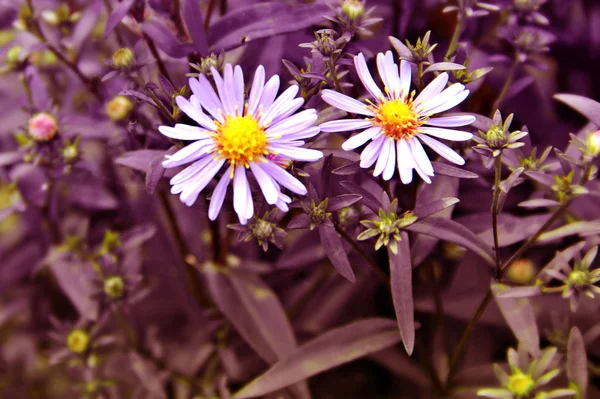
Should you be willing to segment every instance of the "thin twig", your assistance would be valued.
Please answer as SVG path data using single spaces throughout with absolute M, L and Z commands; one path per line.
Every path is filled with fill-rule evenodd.
M 495 251 L 496 273 L 497 278 L 501 277 L 500 276 L 500 267 L 501 263 L 500 258 L 500 252 L 498 232 L 498 219 L 499 207 L 500 189 L 502 158 L 502 152 L 495 158 L 495 169 L 494 186 L 492 206 L 492 216 L 493 234 Z

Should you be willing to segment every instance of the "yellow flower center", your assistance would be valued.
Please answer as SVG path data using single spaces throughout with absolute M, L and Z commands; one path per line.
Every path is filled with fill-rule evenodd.
M 88 347 L 89 341 L 89 335 L 82 329 L 76 329 L 71 331 L 67 337 L 67 346 L 71 352 L 75 353 L 80 354 L 86 351 Z
M 117 299 L 123 296 L 125 289 L 125 284 L 123 279 L 119 276 L 111 276 L 105 280 L 103 288 L 106 295 L 113 299 Z
M 418 127 L 423 123 L 412 109 L 411 104 L 398 99 L 386 101 L 374 108 L 375 114 L 374 123 L 382 127 L 385 135 L 394 139 L 409 138 L 414 136 L 417 132 Z
M 268 154 L 266 147 L 268 143 L 266 134 L 263 127 L 250 115 L 240 116 L 239 115 L 233 116 L 228 115 L 223 124 L 217 123 L 217 131 L 215 138 L 217 146 L 217 150 L 220 155 L 228 160 L 231 165 L 236 167 L 242 165 L 248 167 L 250 162 L 252 162 L 264 155 Z
M 510 392 L 510 393 L 519 398 L 529 395 L 535 387 L 535 382 L 530 375 L 525 374 L 520 371 L 518 371 L 510 376 L 507 384 L 507 388 Z

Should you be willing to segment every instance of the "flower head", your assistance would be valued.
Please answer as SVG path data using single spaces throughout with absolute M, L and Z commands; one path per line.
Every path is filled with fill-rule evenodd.
M 443 157 L 456 164 L 463 165 L 465 160 L 454 151 L 430 136 L 456 141 L 464 141 L 473 138 L 471 133 L 446 128 L 468 125 L 476 119 L 472 116 L 467 115 L 440 117 L 431 116 L 452 108 L 465 100 L 469 93 L 462 84 L 456 83 L 444 90 L 448 80 L 448 73 L 439 74 L 415 99 L 414 92 L 410 93 L 411 73 L 410 63 L 402 59 L 400 64 L 400 75 L 390 50 L 386 54 L 380 53 L 376 58 L 380 77 L 384 84 L 384 91 L 379 90 L 367 68 L 365 59 L 362 53 L 354 58 L 354 63 L 360 79 L 375 101 L 366 104 L 340 93 L 330 90 L 323 90 L 322 99 L 331 105 L 348 112 L 366 116 L 366 118 L 326 122 L 320 126 L 323 131 L 336 132 L 367 129 L 349 139 L 341 146 L 348 152 L 370 141 L 362 153 L 360 167 L 369 168 L 375 163 L 374 176 L 382 175 L 384 180 L 390 180 L 394 173 L 397 165 L 402 182 L 406 184 L 411 183 L 413 168 L 426 182 L 431 183 L 430 177 L 434 175 L 433 167 L 421 143 L 425 144 Z
M 302 105 L 304 100 L 296 97 L 299 87 L 294 84 L 278 97 L 279 77 L 275 74 L 266 84 L 264 67 L 258 66 L 248 97 L 244 97 L 244 80 L 241 68 L 226 64 L 223 78 L 214 67 L 211 71 L 217 90 L 216 94 L 205 75 L 201 74 L 198 79 L 190 78 L 189 82 L 193 93 L 189 100 L 181 96 L 176 97 L 178 107 L 201 127 L 179 124 L 174 127 L 162 126 L 158 130 L 167 137 L 193 142 L 165 159 L 162 166 L 170 168 L 193 163 L 171 179 L 172 194 L 180 194 L 181 201 L 190 206 L 195 202 L 199 194 L 225 165 L 226 169 L 213 192 L 209 208 L 209 218 L 215 220 L 222 206 L 229 183 L 233 181 L 234 209 L 243 225 L 254 215 L 254 207 L 247 170 L 251 171 L 268 204 L 276 205 L 280 210 L 287 211 L 291 198 L 280 191 L 282 186 L 299 195 L 305 195 L 307 191 L 303 184 L 272 159 L 271 155 L 278 155 L 280 159 L 314 162 L 323 156 L 320 151 L 300 147 L 304 144 L 303 139 L 310 138 L 319 133 L 319 128 L 313 125 L 317 118 L 316 110 L 312 109 L 305 110 L 293 115 Z
M 45 112 L 41 112 L 34 115 L 29 119 L 28 124 L 28 131 L 30 135 L 35 141 L 42 142 L 46 142 L 52 140 L 56 136 L 58 129 L 58 124 L 57 119 L 53 116 Z

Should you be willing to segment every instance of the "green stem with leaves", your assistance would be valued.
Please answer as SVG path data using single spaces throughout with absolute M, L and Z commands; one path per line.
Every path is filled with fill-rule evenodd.
M 444 60 L 448 61 L 455 55 L 458 45 L 458 41 L 462 32 L 463 27 L 464 23 L 464 17 L 459 10 L 457 17 L 457 22 L 451 39 L 447 50 L 444 57 Z

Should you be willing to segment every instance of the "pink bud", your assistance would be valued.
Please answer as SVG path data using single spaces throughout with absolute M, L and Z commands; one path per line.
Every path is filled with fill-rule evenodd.
M 36 141 L 42 142 L 46 142 L 52 140 L 56 136 L 58 129 L 57 121 L 55 117 L 45 112 L 41 112 L 31 117 L 28 123 L 28 131 L 32 138 Z

